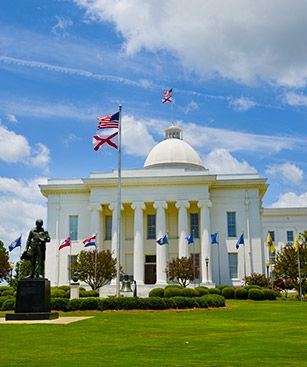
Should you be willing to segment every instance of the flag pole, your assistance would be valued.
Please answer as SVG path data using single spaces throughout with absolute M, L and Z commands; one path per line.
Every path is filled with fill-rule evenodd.
M 245 247 L 245 243 L 243 243 L 243 248 L 244 262 L 244 278 L 246 278 L 246 260 Z
M 119 105 L 119 124 L 118 145 L 118 185 L 117 192 L 118 190 L 117 207 L 117 246 L 116 248 L 117 252 L 116 273 L 116 296 L 119 297 L 120 295 L 120 243 L 121 237 L 120 239 L 121 227 L 121 124 L 122 107 L 123 106 Z
M 20 280 L 20 268 L 21 254 L 22 253 L 21 248 L 21 243 L 20 245 L 19 254 L 18 269 L 18 280 Z M 20 238 L 22 238 L 22 234 L 21 233 Z
M 299 298 L 301 302 L 303 300 L 302 293 L 301 276 L 300 265 L 299 248 L 299 243 L 297 249 L 297 254 L 298 268 L 299 284 Z
M 218 257 L 218 271 L 219 281 L 219 285 L 221 285 L 221 279 L 220 264 L 220 252 L 219 241 L 217 241 L 217 245 Z

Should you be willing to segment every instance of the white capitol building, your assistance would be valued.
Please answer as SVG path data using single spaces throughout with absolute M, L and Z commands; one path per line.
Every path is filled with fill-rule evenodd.
M 132 276 L 137 283 L 139 295 L 144 295 L 153 287 L 166 285 L 168 281 L 165 269 L 170 258 L 193 255 L 198 283 L 210 286 L 221 284 L 241 285 L 243 277 L 253 272 L 265 273 L 269 254 L 266 244 L 267 234 L 270 230 L 277 251 L 288 242 L 292 242 L 296 231 L 307 231 L 307 208 L 295 208 L 267 209 L 262 207 L 262 201 L 268 186 L 265 179 L 256 174 L 212 174 L 204 166 L 197 152 L 182 139 L 182 130 L 178 127 L 172 126 L 165 130 L 165 140 L 157 144 L 149 153 L 142 169 L 122 170 L 120 254 L 121 265 L 125 273 Z M 53 242 L 47 247 L 46 262 L 46 277 L 51 280 L 52 285 L 69 284 L 71 277 L 70 266 L 84 246 L 82 241 L 93 234 L 97 234 L 97 245 L 100 250 L 110 249 L 116 257 L 117 237 L 117 170 L 109 173 L 92 173 L 88 178 L 76 179 L 49 180 L 47 184 L 39 187 L 48 200 L 48 229 Z M 59 244 L 70 235 L 72 239 L 72 246 L 58 251 Z M 115 294 L 115 282 L 101 290 L 101 294 Z M 156 239 L 163 237 L 167 232 L 169 244 L 161 246 L 156 243 Z M 237 250 L 235 245 L 241 233 L 244 233 L 244 245 Z M 218 245 L 211 245 L 211 234 L 218 232 Z M 194 233 L 194 245 L 188 245 L 186 237 Z

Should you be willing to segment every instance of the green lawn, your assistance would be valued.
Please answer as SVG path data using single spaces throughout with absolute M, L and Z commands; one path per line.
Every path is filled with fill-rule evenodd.
M 307 366 L 307 303 L 278 301 L 227 301 L 227 308 L 206 310 L 150 312 L 124 311 L 69 313 L 64 315 L 94 315 L 94 318 L 66 325 L 0 325 L 0 366 L 19 366 L 23 367 L 32 366 L 48 367 L 73 366 L 145 366 L 254 366 L 258 367 Z

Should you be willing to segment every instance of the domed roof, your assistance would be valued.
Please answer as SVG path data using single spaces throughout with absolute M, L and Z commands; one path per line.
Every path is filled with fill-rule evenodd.
M 165 140 L 157 144 L 149 153 L 146 159 L 144 164 L 144 168 L 177 168 L 200 169 L 204 169 L 204 166 L 198 154 L 189 144 L 182 140 L 181 133 L 182 129 L 172 126 L 165 130 L 166 137 Z

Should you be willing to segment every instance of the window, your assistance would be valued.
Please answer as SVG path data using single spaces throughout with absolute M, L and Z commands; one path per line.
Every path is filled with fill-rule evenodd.
M 156 263 L 156 255 L 145 255 L 145 263 Z
M 69 233 L 72 241 L 76 241 L 78 238 L 78 216 L 76 215 L 73 215 L 69 216 Z
M 68 255 L 68 279 L 71 280 L 72 280 L 73 273 L 73 269 L 72 268 L 75 263 L 76 263 L 77 259 L 77 255 Z
M 273 242 L 275 242 L 275 232 L 273 231 L 268 231 L 270 235 Z
M 191 213 L 190 216 L 190 233 L 194 235 L 192 236 L 195 238 L 199 238 L 199 217 L 198 213 Z
M 229 275 L 231 279 L 237 279 L 238 277 L 238 254 L 236 253 L 228 253 L 229 271 Z
M 287 243 L 293 243 L 294 241 L 294 232 L 292 231 L 287 231 L 286 236 L 287 234 Z
M 227 229 L 228 237 L 236 237 L 236 212 L 227 212 Z
M 156 239 L 156 215 L 154 214 L 151 214 L 147 215 L 147 239 Z
M 195 279 L 199 279 L 200 265 L 200 258 L 199 254 L 195 253 L 196 254 L 192 253 L 191 256 L 193 262 L 193 266 L 194 272 L 193 274 L 195 274 Z
M 111 215 L 107 215 L 106 217 L 105 215 L 105 240 L 111 240 L 112 238 L 112 217 Z

